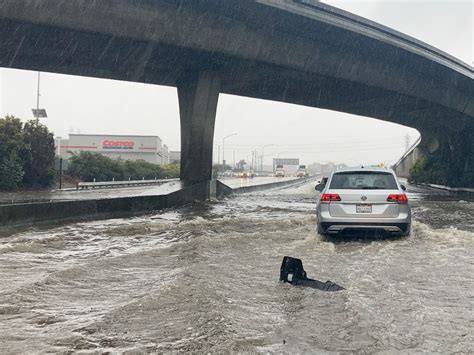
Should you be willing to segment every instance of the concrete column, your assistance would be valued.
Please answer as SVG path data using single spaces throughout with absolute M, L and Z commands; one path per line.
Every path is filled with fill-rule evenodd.
M 181 78 L 177 85 L 180 112 L 181 132 L 181 164 L 180 179 L 190 184 L 211 180 L 212 176 L 212 158 L 215 118 L 220 88 L 220 79 L 217 72 L 203 71 L 189 74 Z

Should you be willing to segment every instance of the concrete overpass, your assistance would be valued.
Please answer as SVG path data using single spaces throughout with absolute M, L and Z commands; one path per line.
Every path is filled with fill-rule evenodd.
M 181 179 L 196 182 L 211 179 L 214 122 L 219 93 L 246 96 L 328 109 L 390 121 L 417 128 L 428 147 L 437 147 L 432 153 L 452 141 L 454 137 L 474 136 L 474 88 L 472 67 L 439 50 L 384 26 L 327 5 L 310 0 L 104 0 L 100 1 L 78 0 L 72 1 L 50 0 L 3 0 L 0 5 L 0 67 L 34 70 L 173 86 L 178 88 L 181 123 Z

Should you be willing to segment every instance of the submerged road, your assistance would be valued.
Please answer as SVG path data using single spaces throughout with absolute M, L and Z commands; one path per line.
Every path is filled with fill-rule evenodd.
M 474 347 L 473 331 L 474 267 L 474 201 L 425 189 L 409 188 L 414 217 L 412 237 L 396 239 L 374 240 L 325 239 L 316 233 L 314 212 L 317 196 L 312 183 L 298 187 L 241 195 L 217 202 L 204 203 L 141 217 L 71 224 L 47 229 L 33 228 L 0 238 L 0 347 L 2 353 L 80 351 L 224 351 L 327 352 L 412 352 L 469 353 Z M 324 281 L 329 279 L 345 287 L 344 291 L 328 293 L 278 283 L 279 267 L 284 254 L 302 258 L 308 276 Z

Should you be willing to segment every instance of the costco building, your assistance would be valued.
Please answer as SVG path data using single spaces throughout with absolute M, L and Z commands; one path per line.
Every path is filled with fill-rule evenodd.
M 133 160 L 142 160 L 156 164 L 168 164 L 170 160 L 168 148 L 158 136 L 118 135 L 100 135 L 78 134 L 70 134 L 68 139 L 62 139 L 56 143 L 59 147 L 59 154 L 63 159 L 68 159 L 74 154 L 84 151 L 95 152 L 114 159 Z

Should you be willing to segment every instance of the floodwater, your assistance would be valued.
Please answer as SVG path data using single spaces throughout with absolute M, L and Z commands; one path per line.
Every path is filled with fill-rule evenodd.
M 409 353 L 470 353 L 474 347 L 473 331 L 474 271 L 474 201 L 420 189 L 410 189 L 414 216 L 413 231 L 411 237 L 379 240 L 325 239 L 316 233 L 314 211 L 317 195 L 310 183 L 303 186 L 238 196 L 141 217 L 72 224 L 46 229 L 33 228 L 0 238 L 0 345 L 1 353 L 49 352 L 204 351 L 208 352 L 231 351 L 342 353 L 404 352 Z M 278 283 L 280 263 L 284 254 L 301 258 L 309 277 L 336 282 L 347 289 L 339 292 L 325 292 Z

